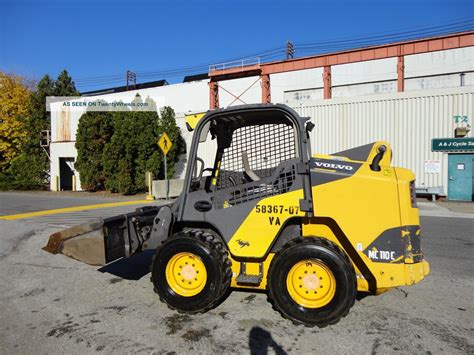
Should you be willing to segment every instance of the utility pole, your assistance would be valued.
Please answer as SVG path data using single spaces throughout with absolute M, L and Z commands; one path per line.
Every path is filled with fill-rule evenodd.
M 286 56 L 288 57 L 285 59 L 293 59 L 294 57 L 294 49 L 293 45 L 291 41 L 287 41 Z
M 129 85 L 131 86 L 132 82 L 133 84 L 133 88 L 136 89 L 136 73 L 131 71 L 127 70 L 126 75 L 126 86 L 127 92 L 129 89 Z

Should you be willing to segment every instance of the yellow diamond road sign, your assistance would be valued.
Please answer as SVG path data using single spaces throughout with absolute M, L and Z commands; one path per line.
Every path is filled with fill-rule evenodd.
M 158 139 L 158 144 L 164 155 L 167 155 L 172 146 L 172 143 L 167 133 L 163 133 L 159 140 Z

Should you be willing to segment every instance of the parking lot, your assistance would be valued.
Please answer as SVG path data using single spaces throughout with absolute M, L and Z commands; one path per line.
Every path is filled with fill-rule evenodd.
M 52 255 L 41 250 L 52 233 L 65 227 L 93 217 L 111 215 L 134 209 L 133 205 L 24 218 L 8 221 L 0 220 L 0 315 L 0 352 L 6 354 L 17 353 L 81 353 L 102 352 L 171 354 L 176 353 L 253 353 L 257 354 L 312 353 L 382 354 L 391 353 L 433 353 L 466 354 L 474 352 L 473 333 L 474 329 L 472 297 L 474 290 L 474 219 L 469 206 L 460 213 L 432 203 L 425 202 L 420 204 L 423 237 L 422 246 L 431 267 L 431 274 L 418 285 L 393 290 L 378 296 L 360 296 L 348 315 L 335 325 L 321 329 L 296 326 L 273 310 L 264 293 L 234 292 L 214 310 L 202 315 L 183 315 L 170 310 L 157 298 L 149 279 L 148 266 L 151 258 L 150 254 L 141 255 L 100 268 L 86 265 L 61 255 Z M 2 215 L 25 212 L 14 194 L 0 194 Z M 39 210 L 58 202 L 54 195 L 48 195 L 35 205 L 34 198 L 30 199 L 30 210 Z M 70 202 L 65 202 L 59 207 L 74 206 L 75 197 L 70 197 Z M 103 203 L 111 200 L 96 199 L 93 203 Z

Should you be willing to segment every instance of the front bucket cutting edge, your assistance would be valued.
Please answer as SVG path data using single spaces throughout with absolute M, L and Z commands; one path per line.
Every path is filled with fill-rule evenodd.
M 54 254 L 60 253 L 91 265 L 105 265 L 106 261 L 103 226 L 104 226 L 104 221 L 100 219 L 72 227 L 55 233 L 50 236 L 47 246 L 42 249 Z

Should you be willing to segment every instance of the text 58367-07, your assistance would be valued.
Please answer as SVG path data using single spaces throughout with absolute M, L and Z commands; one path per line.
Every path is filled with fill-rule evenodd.
M 255 211 L 256 213 L 279 214 L 287 214 L 294 215 L 299 213 L 299 207 L 297 206 L 272 205 L 268 204 L 259 204 L 255 206 Z

